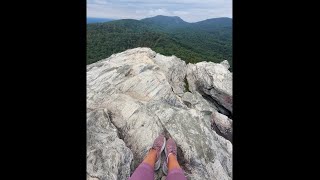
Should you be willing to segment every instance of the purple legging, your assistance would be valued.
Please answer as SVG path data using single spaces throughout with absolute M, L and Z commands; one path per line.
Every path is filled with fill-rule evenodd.
M 149 164 L 142 162 L 136 169 L 132 175 L 129 179 L 130 180 L 154 180 L 154 170 Z M 186 180 L 186 178 L 182 169 L 180 168 L 174 168 L 176 169 L 172 169 L 168 174 L 166 178 L 166 180 Z

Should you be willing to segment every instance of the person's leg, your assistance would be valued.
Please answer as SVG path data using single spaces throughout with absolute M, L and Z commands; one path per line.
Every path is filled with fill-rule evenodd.
M 184 176 L 184 172 L 181 168 L 179 164 L 175 155 L 174 154 L 170 154 L 168 158 L 168 174 L 166 178 L 168 180 L 186 180 L 186 177 Z
M 148 152 L 147 156 L 145 157 L 143 161 L 136 169 L 132 175 L 129 179 L 130 180 L 142 180 L 140 179 L 149 180 L 154 180 L 154 171 L 160 168 L 160 156 L 165 146 L 165 137 L 162 135 L 161 135 L 156 138 L 152 147 Z
M 166 144 L 165 152 L 166 154 L 166 162 L 164 162 L 163 167 L 163 172 L 167 175 L 166 179 L 169 180 L 186 180 L 186 178 L 184 175 L 184 173 L 179 164 L 177 160 L 177 148 L 175 143 L 173 139 L 169 138 Z
M 174 154 L 170 154 L 168 158 L 168 171 L 171 172 L 169 171 L 175 168 L 181 168 L 179 164 L 175 155 Z
M 155 149 L 151 149 L 148 153 L 148 154 L 143 161 L 143 163 L 145 163 L 149 165 L 154 169 L 154 166 L 157 159 L 157 151 Z
M 157 151 L 153 149 L 151 149 L 148 153 L 144 160 L 143 161 L 136 169 L 132 175 L 129 179 L 130 180 L 142 180 L 140 179 L 153 180 L 154 178 L 154 165 L 156 161 Z

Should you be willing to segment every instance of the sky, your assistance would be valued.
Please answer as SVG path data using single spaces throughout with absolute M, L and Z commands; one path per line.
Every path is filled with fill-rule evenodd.
M 152 17 L 157 15 L 174 16 L 178 16 L 184 20 L 188 22 L 195 22 L 211 18 L 222 17 L 228 17 L 232 18 L 232 0 L 87 0 L 87 17 L 109 18 L 114 19 L 137 19 L 139 20 L 148 17 Z

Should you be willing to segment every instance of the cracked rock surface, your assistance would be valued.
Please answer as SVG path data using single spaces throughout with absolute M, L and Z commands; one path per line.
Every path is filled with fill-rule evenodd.
M 225 108 L 232 113 L 232 73 L 228 69 L 230 66 L 226 60 L 218 64 L 211 62 L 200 62 L 196 64 L 188 64 L 187 71 L 187 78 L 190 88 L 191 92 L 198 92 L 209 97 L 214 101 Z
M 185 173 L 187 179 L 232 179 L 232 143 L 228 140 L 232 133 L 232 120 L 219 111 L 221 105 L 232 114 L 232 74 L 228 71 L 229 65 L 225 62 L 219 64 L 204 62 L 186 65 L 184 61 L 174 56 L 165 56 L 156 53 L 149 48 L 135 48 L 119 53 L 87 66 L 87 179 L 116 180 L 128 179 L 135 169 L 142 161 L 155 138 L 160 134 L 164 134 L 167 138 L 171 137 L 175 140 L 178 147 L 178 160 Z M 155 179 L 162 179 L 164 175 L 160 168 L 155 175 Z M 188 80 L 190 92 L 185 88 L 185 79 Z M 207 95 L 214 100 L 203 98 Z M 163 162 L 165 158 L 162 154 Z M 216 128 L 212 128 L 214 124 Z

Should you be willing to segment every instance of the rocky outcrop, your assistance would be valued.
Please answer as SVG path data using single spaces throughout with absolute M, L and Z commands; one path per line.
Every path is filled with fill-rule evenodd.
M 188 179 L 232 179 L 232 144 L 228 138 L 231 134 L 232 120 L 220 113 L 221 106 L 232 112 L 232 101 L 226 98 L 232 98 L 231 83 L 232 78 L 226 64 L 219 64 L 204 62 L 186 65 L 184 61 L 174 56 L 168 57 L 158 54 L 148 48 L 135 48 L 113 55 L 108 58 L 87 66 L 87 175 L 88 179 L 127 179 L 141 162 L 155 139 L 160 134 L 164 134 L 167 138 L 171 137 L 176 141 L 178 148 L 178 160 Z M 156 179 L 161 179 L 163 175 L 160 169 L 156 174 Z M 187 92 L 185 79 L 188 79 L 190 92 Z M 215 102 L 205 98 L 204 95 L 210 96 Z M 206 69 L 206 66 L 215 68 L 214 70 Z M 211 128 L 215 121 L 216 129 Z M 219 73 L 218 77 L 211 73 Z M 208 72 L 201 72 L 200 68 Z M 214 116 L 217 120 L 213 121 Z
M 202 62 L 195 64 L 188 64 L 187 69 L 187 78 L 190 88 L 191 92 L 199 92 L 210 100 L 217 104 L 222 106 L 232 113 L 232 73 L 228 69 L 230 66 L 226 60 L 219 64 L 211 62 Z
M 87 115 L 87 179 L 127 179 L 130 174 L 130 164 L 133 158 L 132 153 L 130 149 L 126 147 L 125 143 L 120 139 L 119 139 L 117 130 L 112 123 L 108 114 L 102 109 L 98 109 L 94 110 L 88 110 Z
M 213 112 L 212 115 L 212 128 L 220 135 L 232 142 L 232 120 L 228 118 L 228 117 L 224 115 L 219 113 Z

